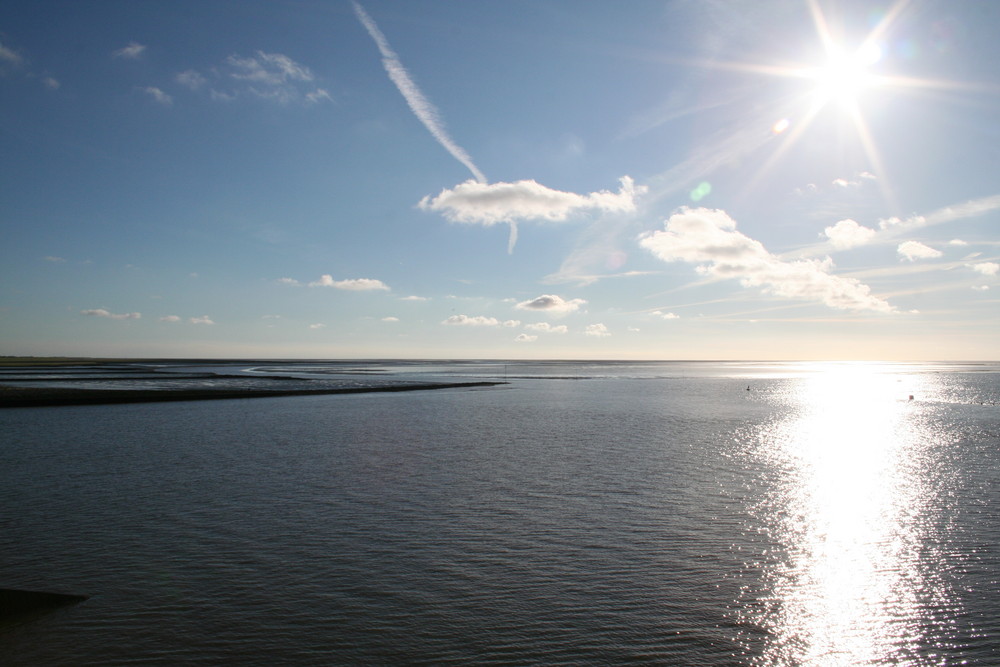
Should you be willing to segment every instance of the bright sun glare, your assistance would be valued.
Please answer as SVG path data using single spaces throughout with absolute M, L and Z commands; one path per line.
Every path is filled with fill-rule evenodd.
M 881 59 L 881 49 L 875 44 L 867 43 L 853 53 L 849 52 L 835 51 L 828 55 L 828 61 L 824 66 L 811 71 L 810 76 L 815 83 L 816 104 L 823 105 L 830 102 L 837 102 L 846 107 L 853 106 L 859 93 L 863 90 L 876 85 L 878 80 L 868 69 Z

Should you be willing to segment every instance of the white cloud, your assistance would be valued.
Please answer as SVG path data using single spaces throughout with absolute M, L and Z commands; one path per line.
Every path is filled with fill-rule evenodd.
M 441 323 L 446 325 L 469 326 L 497 326 L 501 323 L 495 317 L 477 316 L 472 317 L 462 314 L 449 317 Z
M 204 86 L 207 81 L 205 77 L 195 70 L 192 69 L 181 72 L 175 75 L 175 81 L 180 84 L 192 90 L 197 90 Z
M 284 54 L 268 53 L 258 50 L 254 56 L 244 58 L 234 54 L 229 56 L 225 62 L 230 68 L 229 74 L 232 78 L 270 86 L 280 86 L 290 81 L 313 81 L 313 75 L 309 68 L 299 64 Z
M 508 328 L 515 328 L 521 325 L 521 321 L 512 319 L 502 322 L 502 326 Z
M 61 86 L 60 82 L 56 79 L 52 77 L 44 77 L 42 80 L 43 85 L 50 90 L 58 90 Z
M 897 253 L 907 260 L 912 261 L 919 259 L 928 259 L 941 257 L 943 253 L 940 251 L 916 241 L 908 241 L 901 243 L 897 248 Z
M 837 222 L 834 226 L 824 228 L 824 234 L 831 242 L 835 248 L 841 249 L 845 249 L 866 244 L 877 234 L 875 230 L 860 225 L 855 221 L 851 219 L 846 219 Z
M 189 318 L 189 322 L 193 324 L 197 324 L 214 325 L 215 323 L 208 315 L 204 315 L 199 317 L 193 317 Z
M 147 87 L 140 88 L 141 91 L 149 95 L 155 101 L 160 104 L 167 106 L 171 105 L 174 99 L 168 94 L 156 87 L 149 86 Z
M 141 314 L 137 312 L 116 314 L 111 312 L 106 309 L 101 308 L 99 309 L 91 309 L 81 310 L 81 314 L 87 316 L 91 316 L 107 318 L 116 320 L 135 319 L 141 319 Z
M 986 276 L 994 276 L 1000 273 L 1000 264 L 989 262 L 982 262 L 975 264 L 971 264 L 970 268 L 979 273 Z
M 537 340 L 538 336 L 536 335 L 532 335 L 521 333 L 515 338 L 515 342 L 524 343 L 533 342 Z
M 333 100 L 330 94 L 325 89 L 317 88 L 310 92 L 306 93 L 305 98 L 308 103 L 317 103 L 325 99 L 332 102 Z
M 63 263 L 66 261 L 64 258 L 57 256 L 45 256 L 43 259 L 46 261 L 54 263 Z
M 410 301 L 421 302 L 428 301 L 430 298 L 412 295 L 410 296 L 403 297 L 399 300 L 406 301 Z
M 355 279 L 335 280 L 328 274 L 323 274 L 319 280 L 309 283 L 310 287 L 332 287 L 338 289 L 352 291 L 389 290 L 390 288 L 380 280 L 364 278 Z
M 956 239 L 949 240 L 948 245 L 957 246 L 966 246 L 969 244 L 963 240 L 959 239 L 956 238 Z
M 664 320 L 669 320 L 680 319 L 680 316 L 670 312 L 665 313 L 661 311 L 657 310 L 652 312 L 651 314 L 660 318 Z
M 568 332 L 568 327 L 564 325 L 553 326 L 545 321 L 540 323 L 530 324 L 526 324 L 524 328 L 531 330 L 549 333 L 555 333 L 564 334 Z
M 831 275 L 832 259 L 818 260 L 785 261 L 769 253 L 761 243 L 736 231 L 736 224 L 724 211 L 700 208 L 694 209 L 684 207 L 668 219 L 664 230 L 644 234 L 640 238 L 640 245 L 665 262 L 681 261 L 699 265 L 696 270 L 702 274 L 722 279 L 739 279 L 744 287 L 762 287 L 765 292 L 779 297 L 818 302 L 832 308 L 895 312 L 895 308 L 884 300 L 872 295 L 869 287 L 854 279 Z
M 0 61 L 7 63 L 13 66 L 19 66 L 23 61 L 22 56 L 15 51 L 7 47 L 0 43 Z
M 534 299 L 518 303 L 515 307 L 521 310 L 534 310 L 547 311 L 555 313 L 567 313 L 576 311 L 588 301 L 581 299 L 573 299 L 568 301 L 557 295 L 546 295 L 539 296 Z
M 511 225 L 510 251 L 517 240 L 516 222 L 525 221 L 539 221 L 554 222 L 565 221 L 574 213 L 585 210 L 596 210 L 608 212 L 631 212 L 636 210 L 636 197 L 646 192 L 645 186 L 636 186 L 630 176 L 620 178 L 621 185 L 618 192 L 601 191 L 583 195 L 551 189 L 532 180 L 524 180 L 511 183 L 502 182 L 490 184 L 469 180 L 450 189 L 444 189 L 435 197 L 426 196 L 418 204 L 419 209 L 439 212 L 449 221 L 489 226 L 504 222 Z
M 111 57 L 130 59 L 136 59 L 140 57 L 142 53 L 146 50 L 146 46 L 133 41 L 126 46 L 113 52 Z
M 603 323 L 592 324 L 587 325 L 584 333 L 589 336 L 596 337 L 606 337 L 611 336 L 611 334 Z
M 977 286 L 973 286 L 972 289 L 976 291 L 988 291 L 990 286 L 986 285 L 979 285 Z
M 160 322 L 169 322 L 173 323 L 180 322 L 181 318 L 176 315 L 169 315 L 158 318 Z
M 381 317 L 381 321 L 389 323 L 393 323 L 398 322 L 400 321 L 398 317 L 392 316 L 387 316 L 382 318 Z
M 472 172 L 477 181 L 485 183 L 487 179 L 474 163 L 468 153 L 451 138 L 445 129 L 437 109 L 425 96 L 409 75 L 398 56 L 391 47 L 388 41 L 375 22 L 357 2 L 353 2 L 355 14 L 375 43 L 382 57 L 383 66 L 390 78 L 404 98 L 412 111 L 418 119 L 445 150 Z
M 302 284 L 298 280 L 288 277 L 284 277 L 277 280 L 278 283 L 295 286 L 298 286 Z
M 314 323 L 309 325 L 309 329 L 314 330 L 325 328 L 326 325 L 321 323 Z

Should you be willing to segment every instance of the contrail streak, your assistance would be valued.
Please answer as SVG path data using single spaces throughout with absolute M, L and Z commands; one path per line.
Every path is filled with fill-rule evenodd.
M 382 61 L 386 71 L 414 113 L 433 136 L 451 155 L 468 168 L 479 182 L 486 183 L 487 179 L 477 167 L 465 150 L 454 142 L 444 128 L 437 109 L 423 94 L 408 73 L 397 55 L 392 49 L 384 35 L 373 20 L 357 2 L 352 2 L 356 15 L 376 44 L 382 56 Z

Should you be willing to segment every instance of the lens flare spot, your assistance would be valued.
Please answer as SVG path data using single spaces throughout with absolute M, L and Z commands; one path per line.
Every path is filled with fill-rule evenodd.
M 779 135 L 786 131 L 790 126 L 790 120 L 786 118 L 783 118 L 774 123 L 771 129 L 772 133 L 776 135 Z
M 706 181 L 703 181 L 696 186 L 690 193 L 690 199 L 695 202 L 698 202 L 711 193 L 712 189 L 711 184 Z

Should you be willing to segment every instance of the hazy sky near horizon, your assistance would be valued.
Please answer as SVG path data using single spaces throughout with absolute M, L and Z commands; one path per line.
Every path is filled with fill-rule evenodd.
M 0 354 L 303 358 L 988 359 L 1000 359 L 1000 3 L 983 1 L 810 1 L 642 0 L 620 3 L 581 0 L 425 1 L 58 2 L 9 0 L 0 7 L 0 230 Z

